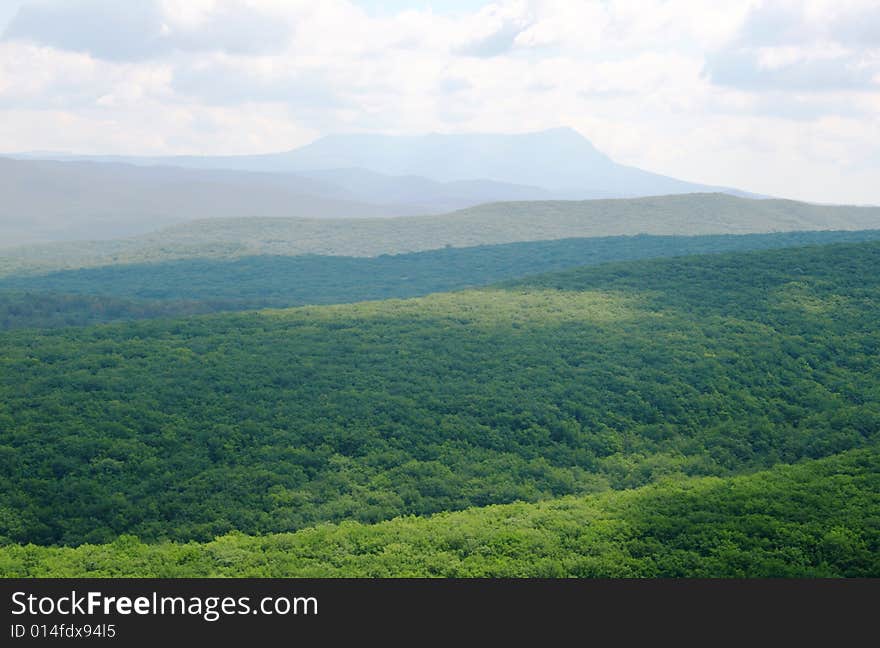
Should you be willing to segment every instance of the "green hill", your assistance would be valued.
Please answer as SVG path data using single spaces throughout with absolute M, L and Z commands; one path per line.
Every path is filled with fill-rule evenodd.
M 3 250 L 0 259 L 0 275 L 127 263 L 151 262 L 187 258 L 235 258 L 258 255 L 295 255 L 310 254 L 366 257 L 434 249 L 569 238 L 632 235 L 638 234 L 671 235 L 737 234 L 817 230 L 860 230 L 880 228 L 880 207 L 822 206 L 783 200 L 753 200 L 721 194 L 688 194 L 634 199 L 490 203 L 443 215 L 416 217 L 360 219 L 319 219 L 253 218 L 201 220 L 130 239 L 84 243 L 64 243 Z
M 259 534 L 295 530 L 324 521 L 352 519 L 371 523 L 405 514 L 421 515 L 517 500 L 533 501 L 643 485 L 670 475 L 725 475 L 830 455 L 874 443 L 880 430 L 880 274 L 880 242 L 613 264 L 549 275 L 503 286 L 419 298 L 42 331 L 0 333 L 0 536 L 5 542 L 68 545 L 109 542 L 126 533 L 147 540 L 208 540 L 231 531 Z
M 51 273 L 0 278 L 0 329 L 80 325 L 99 322 L 180 316 L 211 312 L 315 304 L 329 304 L 415 296 L 490 284 L 533 274 L 616 261 L 845 242 L 856 242 L 880 239 L 880 230 L 677 237 L 643 236 L 555 240 L 448 249 L 376 257 L 284 256 L 257 256 L 234 260 L 186 259 L 156 263 L 112 265 Z
M 144 544 L 127 535 L 107 545 L 66 548 L 0 546 L 0 575 L 7 577 L 217 577 L 703 577 L 880 577 L 880 453 L 876 449 L 853 451 L 825 459 L 732 478 L 698 478 L 671 480 L 634 490 L 472 509 L 425 518 L 401 518 L 370 526 L 349 522 L 306 529 L 295 533 L 253 537 L 233 533 L 204 544 Z

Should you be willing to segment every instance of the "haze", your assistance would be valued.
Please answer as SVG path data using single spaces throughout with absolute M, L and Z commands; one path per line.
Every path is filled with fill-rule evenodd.
M 855 204 L 880 204 L 880 17 L 875 0 L 788 2 L 612 2 L 522 1 L 498 2 L 282 2 L 278 0 L 150 0 L 122 5 L 108 0 L 0 0 L 0 152 L 61 151 L 86 154 L 213 156 L 287 151 L 332 134 L 523 133 L 565 126 L 574 130 L 615 162 L 694 183 L 808 201 Z

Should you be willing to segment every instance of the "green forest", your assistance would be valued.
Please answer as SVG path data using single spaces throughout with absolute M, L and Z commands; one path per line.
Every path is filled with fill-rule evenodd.
M 826 231 L 741 235 L 673 236 L 635 236 L 567 239 L 445 249 L 374 257 L 298 256 L 255 256 L 236 259 L 189 259 L 137 264 L 117 264 L 32 275 L 16 275 L 0 278 L 0 329 L 58 327 L 138 319 L 179 317 L 212 312 L 248 310 L 259 308 L 341 303 L 409 297 L 480 286 L 536 274 L 610 262 L 699 254 L 770 249 L 819 244 L 880 240 L 880 230 L 861 231 Z
M 610 263 L 416 298 L 147 320 L 64 328 L 0 332 L 0 571 L 5 575 L 209 575 L 878 575 L 877 445 L 880 422 L 880 242 L 865 242 Z
M 731 478 L 669 478 L 643 488 L 579 497 L 570 496 L 533 503 L 496 505 L 427 517 L 403 517 L 373 525 L 350 522 L 324 524 L 296 532 L 255 537 L 233 532 L 206 543 L 144 543 L 126 534 L 107 544 L 64 548 L 29 545 L 0 547 L 0 573 L 17 576 L 100 577 L 516 577 L 876 577 L 880 571 L 880 456 L 876 447 Z

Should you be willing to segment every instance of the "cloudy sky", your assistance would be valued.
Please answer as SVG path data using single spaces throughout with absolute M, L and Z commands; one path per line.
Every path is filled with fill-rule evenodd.
M 880 0 L 729 1 L 661 0 L 447 0 L 443 2 L 392 0 L 0 0 L 0 151 L 52 150 L 84 153 L 199 154 L 268 152 L 293 148 L 330 132 L 520 132 L 560 126 L 571 126 L 618 161 L 688 180 L 813 201 L 880 204 Z

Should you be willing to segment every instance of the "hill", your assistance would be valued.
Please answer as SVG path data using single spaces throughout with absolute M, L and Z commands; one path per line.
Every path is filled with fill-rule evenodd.
M 216 157 L 145 157 L 54 155 L 50 153 L 21 154 L 0 159 L 0 247 L 70 240 L 104 240 L 146 233 L 163 226 L 205 218 L 337 218 L 386 217 L 436 213 L 470 207 L 487 202 L 537 200 L 576 200 L 717 191 L 748 196 L 740 191 L 689 183 L 616 164 L 574 130 L 562 128 L 517 135 L 433 135 L 417 136 L 357 135 L 328 136 L 296 150 L 276 154 Z
M 144 168 L 128 164 L 91 162 L 18 160 L 0 158 L 0 247 L 55 241 L 91 239 L 111 239 L 154 231 L 161 227 L 202 218 L 276 217 L 347 218 L 412 215 L 438 210 L 424 205 L 359 202 L 357 198 L 338 185 L 288 174 L 253 173 L 238 171 L 209 171 L 160 167 Z
M 582 237 L 618 236 L 639 234 L 670 235 L 735 234 L 814 230 L 859 230 L 880 228 L 880 207 L 822 206 L 783 200 L 753 200 L 718 194 L 693 194 L 688 195 L 616 200 L 492 203 L 443 215 L 378 219 L 211 219 L 168 228 L 157 233 L 113 241 L 56 244 L 3 250 L 0 256 L 0 275 L 126 263 L 151 262 L 185 258 L 235 258 L 258 255 L 297 255 L 310 254 L 367 257 L 444 248 Z
M 874 445 L 880 433 L 880 365 L 878 359 L 880 304 L 880 242 L 610 264 L 538 277 L 503 286 L 409 299 L 55 330 L 0 332 L 0 542 L 69 545 L 110 542 L 126 533 L 149 540 L 207 541 L 234 530 L 255 534 L 291 531 L 321 522 L 351 519 L 372 523 L 406 514 L 421 515 L 518 500 L 530 501 L 641 486 L 672 475 L 725 476 Z
M 744 476 L 674 480 L 627 491 L 472 509 L 425 518 L 400 518 L 370 526 L 349 522 L 306 529 L 296 533 L 254 537 L 234 533 L 203 544 L 144 544 L 129 536 L 106 545 L 67 548 L 0 546 L 0 577 L 518 577 L 878 577 L 880 570 L 880 452 L 875 447 Z
M 233 260 L 185 259 L 154 263 L 120 264 L 51 273 L 0 278 L 0 329 L 80 325 L 100 322 L 190 315 L 210 312 L 411 297 L 495 283 L 534 274 L 617 261 L 846 242 L 880 240 L 880 230 L 863 231 L 825 231 L 770 234 L 675 237 L 640 236 L 566 239 L 436 250 L 376 257 L 292 256 L 253 256 Z

